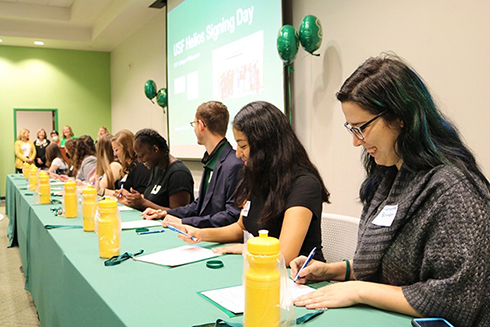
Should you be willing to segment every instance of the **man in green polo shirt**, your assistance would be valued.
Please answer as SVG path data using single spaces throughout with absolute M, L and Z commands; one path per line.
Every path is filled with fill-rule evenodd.
M 206 150 L 202 160 L 204 167 L 198 198 L 188 205 L 160 212 L 152 210 L 146 210 L 143 214 L 144 219 L 158 219 L 165 218 L 162 225 L 166 226 L 169 223 L 173 225 L 185 224 L 201 228 L 208 227 L 219 227 L 228 225 L 237 221 L 239 217 L 240 209 L 235 206 L 233 196 L 241 175 L 243 162 L 235 156 L 235 151 L 225 137 L 229 121 L 229 113 L 226 106 L 222 103 L 217 101 L 210 101 L 202 104 L 197 108 L 194 119 L 191 123 L 194 129 L 198 144 L 203 145 Z

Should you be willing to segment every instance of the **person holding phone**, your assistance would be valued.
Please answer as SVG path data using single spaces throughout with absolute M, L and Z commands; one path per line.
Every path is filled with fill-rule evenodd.
M 331 308 L 351 306 L 360 303 L 417 317 L 443 317 L 456 326 L 487 326 L 490 319 L 490 227 L 490 185 L 477 164 L 474 156 L 464 143 L 455 127 L 437 108 L 425 84 L 413 69 L 393 55 L 383 55 L 366 60 L 344 83 L 337 95 L 346 119 L 345 127 L 352 135 L 354 146 L 363 146 L 363 160 L 367 175 L 360 189 L 360 198 L 364 206 L 360 220 L 357 248 L 353 260 L 333 263 L 323 263 L 312 260 L 300 274 L 297 283 L 304 283 L 308 280 L 347 280 L 330 285 L 295 300 L 295 305 L 310 308 Z M 291 262 L 291 275 L 296 274 L 306 258 L 301 256 Z

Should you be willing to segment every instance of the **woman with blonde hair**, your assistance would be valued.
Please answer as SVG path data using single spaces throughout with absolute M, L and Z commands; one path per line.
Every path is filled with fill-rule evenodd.
M 101 137 L 98 142 L 96 148 L 96 152 L 97 162 L 94 176 L 91 178 L 90 182 L 94 184 L 100 194 L 105 188 L 106 190 L 105 195 L 109 195 L 106 191 L 113 191 L 115 187 L 115 182 L 120 179 L 122 165 L 117 161 L 112 148 L 112 134 L 106 134 Z
M 131 131 L 124 129 L 115 134 L 112 138 L 112 147 L 114 156 L 117 158 L 121 165 L 119 176 L 121 176 L 115 182 L 115 189 L 125 189 L 129 191 L 133 188 L 139 192 L 143 193 L 147 185 L 150 178 L 150 170 L 137 160 L 133 145 L 134 134 Z M 99 189 L 99 194 L 105 194 L 105 189 Z
M 46 149 L 50 142 L 47 138 L 47 136 L 46 131 L 42 128 L 40 128 L 37 133 L 37 138 L 35 142 L 34 143 L 36 149 L 36 153 L 35 164 L 38 168 L 45 168 L 47 167 L 46 162 Z
M 66 142 L 67 141 L 71 139 L 76 138 L 72 129 L 69 125 L 65 125 L 62 130 L 62 134 L 63 138 L 61 140 L 61 147 L 64 147 Z
M 36 150 L 33 142 L 29 140 L 30 132 L 28 129 L 23 128 L 20 131 L 14 145 L 15 149 L 16 160 L 15 163 L 16 173 L 21 173 L 22 171 L 23 163 L 26 162 L 29 164 L 33 164 L 36 156 Z

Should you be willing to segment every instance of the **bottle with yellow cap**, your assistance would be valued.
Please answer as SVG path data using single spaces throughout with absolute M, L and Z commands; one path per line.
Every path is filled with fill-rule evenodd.
M 91 186 L 87 186 L 82 192 L 82 207 L 83 229 L 85 231 L 90 232 L 94 231 L 95 225 L 94 219 L 97 208 L 97 190 Z
M 249 268 L 245 271 L 245 298 L 244 321 L 244 327 L 253 327 L 257 326 L 266 327 L 275 327 L 280 325 L 280 273 L 278 269 L 278 263 L 280 259 L 280 244 L 278 239 L 268 236 L 268 230 L 260 230 L 258 237 L 252 238 L 247 241 L 247 248 L 246 259 L 249 264 Z
M 28 178 L 29 176 L 29 174 L 30 164 L 29 164 L 26 162 L 24 162 L 22 168 L 22 173 L 24 177 L 24 178 Z
M 76 190 L 76 183 L 72 180 L 68 180 L 64 185 L 64 189 L 63 202 L 65 217 L 68 218 L 76 218 L 78 215 L 77 199 Z
M 48 174 L 44 171 L 40 171 L 39 174 L 39 182 L 38 191 L 40 198 L 40 203 L 43 204 L 50 204 L 51 202 L 51 193 Z
M 106 259 L 115 256 L 119 255 L 120 248 L 121 225 L 119 212 L 117 208 L 117 201 L 110 198 L 106 198 L 98 202 L 98 214 L 96 219 L 98 239 L 99 241 L 99 256 Z
M 34 165 L 33 164 L 30 168 L 29 173 L 29 177 L 28 182 L 29 186 L 29 190 L 34 191 L 36 190 L 38 181 L 37 174 L 37 167 Z

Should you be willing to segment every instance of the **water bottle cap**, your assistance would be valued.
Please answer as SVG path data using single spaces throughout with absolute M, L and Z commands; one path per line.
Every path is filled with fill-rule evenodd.
M 49 182 L 49 177 L 47 173 L 44 171 L 40 171 L 39 174 L 39 179 L 43 181 L 48 180 Z
M 94 188 L 90 186 L 87 186 L 84 190 L 83 188 L 82 194 L 87 195 L 95 195 L 97 192 L 98 191 Z
M 104 198 L 104 199 L 99 201 L 98 203 L 98 207 L 101 208 L 116 208 L 117 206 L 117 201 L 109 198 Z
M 76 187 L 76 183 L 72 180 L 69 180 L 65 182 L 64 187 L 67 188 L 67 187 L 70 188 L 74 188 Z
M 37 171 L 38 169 L 35 165 L 31 165 L 30 170 L 33 171 Z
M 278 239 L 273 237 L 268 237 L 268 230 L 259 230 L 259 237 L 250 238 L 247 242 L 247 251 L 251 254 L 256 254 L 271 255 L 278 254 L 280 250 L 280 244 Z

